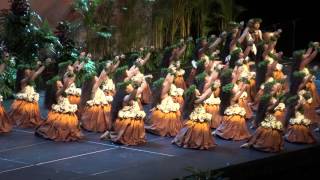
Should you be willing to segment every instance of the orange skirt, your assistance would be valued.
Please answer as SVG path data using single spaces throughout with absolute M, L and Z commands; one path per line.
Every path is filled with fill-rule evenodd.
M 313 101 L 312 103 L 313 107 L 318 108 L 320 105 L 320 99 L 316 86 L 317 85 L 313 82 L 308 82 L 306 86 L 309 91 L 310 91 L 312 95 Z
M 211 132 L 210 126 L 209 124 L 205 122 L 203 123 L 197 122 L 190 120 L 188 120 L 184 125 L 184 126 L 177 135 L 172 142 L 173 143 L 179 146 L 184 148 L 201 149 L 208 149 L 212 148 L 216 146 L 213 136 L 212 137 Z
M 70 95 L 68 95 L 68 99 L 70 103 L 70 104 L 74 104 L 79 105 L 80 103 L 80 96 Z
M 250 138 L 250 132 L 249 132 L 247 127 L 245 118 L 242 117 L 238 115 L 234 115 L 236 116 L 224 116 L 223 120 L 219 127 L 216 129 L 215 134 L 224 139 L 231 140 L 244 140 Z
M 316 140 L 309 127 L 302 125 L 290 125 L 288 128 L 287 132 L 285 136 L 286 140 L 289 142 L 294 143 L 298 143 L 311 144 L 316 143 Z
M 222 116 L 219 113 L 219 105 L 211 105 L 205 104 L 204 106 L 207 112 L 211 114 L 212 116 L 212 118 L 210 124 L 211 129 L 212 128 L 216 128 L 220 125 L 222 120 Z
M 247 119 L 251 119 L 253 115 L 253 112 L 251 108 L 248 104 L 248 102 L 246 98 L 239 98 L 239 101 L 238 102 L 240 107 L 244 108 L 246 112 L 245 118 Z
M 150 127 L 146 127 L 147 130 L 152 133 L 162 136 L 172 136 L 170 137 L 176 136 L 182 127 L 181 116 L 181 115 L 180 111 L 174 112 L 164 113 L 160 110 L 156 110 L 152 112 L 151 119 L 152 124 Z
M 320 120 L 320 116 L 317 113 L 314 106 L 313 105 L 313 104 L 304 103 L 303 106 L 305 119 L 306 118 L 310 120 L 311 120 L 312 124 L 319 124 Z
M 117 143 L 119 143 L 127 145 L 138 145 L 145 144 L 146 142 L 145 134 L 144 123 L 143 119 L 117 119 L 114 125 L 114 129 L 115 131 L 111 133 L 111 140 Z
M 110 130 L 112 126 L 111 117 L 111 105 L 107 104 L 108 105 L 102 105 L 86 106 L 84 110 L 81 115 L 81 125 L 85 130 L 95 132 L 105 132 L 106 130 Z
M 0 133 L 6 133 L 11 131 L 12 127 L 11 123 L 6 113 L 4 108 L 0 102 Z
M 281 131 L 272 129 L 270 128 L 265 128 L 260 126 L 256 131 L 253 136 L 249 139 L 248 144 L 255 149 L 262 151 L 269 152 L 278 152 L 284 149 L 284 142 Z
M 251 97 L 251 101 L 254 101 L 256 94 L 257 94 L 255 90 L 256 86 L 255 88 L 256 82 L 254 79 L 251 79 L 249 82 L 249 86 L 250 86 L 248 95 Z
M 38 126 L 41 122 L 41 120 L 38 102 L 30 102 L 23 100 L 16 99 L 12 104 L 11 106 L 11 110 L 9 114 L 9 118 L 19 127 L 24 128 L 34 128 Z
M 174 83 L 178 89 L 179 88 L 180 88 L 185 90 L 186 88 L 186 84 L 184 80 L 183 76 L 178 76 L 174 79 Z
M 276 120 L 280 121 L 284 126 L 285 122 L 285 117 L 286 111 L 284 110 L 282 111 L 278 110 L 274 112 L 274 117 L 275 115 Z
M 179 103 L 180 107 L 180 112 L 182 113 L 183 112 L 184 104 L 184 100 L 182 96 L 175 96 L 177 97 L 173 97 L 173 100 L 177 103 Z
M 83 139 L 83 135 L 80 128 L 79 124 L 78 119 L 75 113 L 67 113 L 69 114 L 58 113 L 53 111 L 49 111 L 47 120 L 42 123 L 36 130 L 36 135 L 40 136 L 44 138 L 56 141 L 62 141 L 66 142 L 71 141 L 75 141 Z

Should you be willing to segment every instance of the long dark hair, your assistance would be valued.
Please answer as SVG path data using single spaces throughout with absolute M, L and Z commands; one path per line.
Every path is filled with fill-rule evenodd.
M 188 117 L 194 108 L 195 104 L 194 102 L 196 99 L 196 93 L 195 95 L 196 86 L 194 85 L 192 85 L 185 91 L 184 96 L 185 101 L 184 106 L 184 112 L 183 116 L 184 118 L 188 118 Z
M 232 79 L 232 69 L 227 69 L 223 70 L 220 76 L 221 82 L 221 86 L 222 90 L 220 94 L 221 103 L 220 104 L 220 115 L 224 115 L 224 112 L 226 108 L 230 106 L 231 102 L 232 90 L 233 84 L 231 83 Z
M 82 86 L 81 96 L 80 105 L 80 109 L 83 109 L 85 106 L 87 101 L 91 99 L 92 97 L 92 93 L 93 87 L 95 83 L 95 75 L 86 75 L 85 80 Z
M 256 126 L 260 126 L 258 125 L 265 119 L 266 115 L 270 102 L 271 99 L 271 95 L 269 94 L 264 94 L 261 98 L 259 103 L 256 115 L 256 117 L 254 122 Z
M 57 99 L 56 95 L 58 90 L 57 88 L 57 84 L 56 84 L 60 79 L 60 77 L 58 76 L 56 76 L 51 79 L 52 80 L 47 81 L 46 86 L 44 102 L 45 106 L 49 109 L 51 108 L 52 104 L 56 104 L 57 103 Z
M 266 78 L 268 63 L 268 61 L 266 60 L 259 62 L 257 66 L 256 73 L 256 84 L 255 88 L 256 92 L 258 92 L 260 88 L 261 85 L 265 82 Z
M 161 95 L 163 87 L 163 83 L 165 79 L 166 78 L 161 77 L 163 78 L 160 78 L 156 81 L 153 83 L 152 88 L 152 102 L 151 107 L 155 107 L 157 105 L 161 102 Z

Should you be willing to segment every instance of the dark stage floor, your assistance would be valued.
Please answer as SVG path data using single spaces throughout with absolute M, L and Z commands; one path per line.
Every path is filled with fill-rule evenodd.
M 217 169 L 251 161 L 262 159 L 273 156 L 280 156 L 277 154 L 272 154 L 239 148 L 243 142 L 237 142 L 227 141 L 216 138 L 217 146 L 214 150 L 206 151 L 183 149 L 171 144 L 172 138 L 164 138 L 147 134 L 147 145 L 137 147 L 119 146 L 107 141 L 99 141 L 100 134 L 92 133 L 85 133 L 87 139 L 82 142 L 76 142 L 66 143 L 54 142 L 34 136 L 32 129 L 22 129 L 14 128 L 11 133 L 0 136 L 0 179 L 8 179 L 12 180 L 17 179 L 48 180 L 46 179 L 56 180 L 79 179 L 79 180 L 94 179 L 163 179 L 172 179 L 190 175 L 190 173 L 184 169 L 187 167 L 195 167 L 201 169 Z M 286 143 L 284 152 L 280 153 L 280 155 L 290 152 L 308 148 L 320 145 L 299 145 Z M 5 102 L 7 108 L 9 102 Z M 320 140 L 318 133 L 316 137 Z

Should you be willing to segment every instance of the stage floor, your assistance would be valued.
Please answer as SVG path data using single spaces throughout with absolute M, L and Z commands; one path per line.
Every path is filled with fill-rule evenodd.
M 274 156 L 278 156 L 279 154 L 264 153 L 249 149 L 242 149 L 238 147 L 245 142 L 227 141 L 215 138 L 218 145 L 215 149 L 207 151 L 184 149 L 171 144 L 173 138 L 161 137 L 150 134 L 147 134 L 147 144 L 143 146 L 123 146 L 114 144 L 108 141 L 103 141 L 99 140 L 100 134 L 85 132 L 86 140 L 79 142 L 73 142 L 65 143 L 46 140 L 35 136 L 32 129 L 24 129 L 14 128 L 12 132 L 4 135 L 0 135 L 0 179 L 8 179 L 12 180 L 19 179 L 46 180 L 62 180 L 77 179 L 81 180 L 98 179 L 104 180 L 109 179 L 172 179 L 186 176 L 192 174 L 184 169 L 188 167 L 193 167 L 204 170 L 209 169 L 217 169 Z M 319 143 L 314 145 L 302 145 L 285 143 L 285 149 L 281 154 L 308 148 L 315 146 L 319 146 Z M 316 133 L 318 141 L 320 141 L 319 133 Z M 7 108 L 10 102 L 6 102 L 5 105 Z

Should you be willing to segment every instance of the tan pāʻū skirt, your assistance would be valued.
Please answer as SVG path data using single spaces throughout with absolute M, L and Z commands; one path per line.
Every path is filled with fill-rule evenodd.
M 129 118 L 125 119 L 117 119 L 114 124 L 114 132 L 111 132 L 110 136 L 111 140 L 117 143 L 119 143 L 127 145 L 141 145 L 146 143 L 145 132 L 144 123 L 143 119 L 134 119 Z
M 0 133 L 6 133 L 11 131 L 12 127 L 11 120 L 10 122 L 9 118 L 6 113 L 4 108 L 0 102 Z
M 186 148 L 199 149 L 203 150 L 204 149 L 208 149 L 212 148 L 216 146 L 213 136 L 212 137 L 211 132 L 210 125 L 206 122 L 197 122 L 190 120 L 189 120 L 183 125 L 185 126 L 181 129 L 172 142 L 173 143 L 181 147 Z
M 12 103 L 11 108 L 11 110 L 9 114 L 9 119 L 19 127 L 24 128 L 34 128 L 38 126 L 41 122 L 41 118 L 40 113 L 38 102 L 30 102 L 23 100 L 17 99 Z
M 84 138 L 80 128 L 78 119 L 76 114 L 74 113 L 60 113 L 52 111 L 49 111 L 47 120 L 43 122 L 40 126 L 36 128 L 36 135 L 41 136 L 41 137 L 55 141 L 64 141 L 62 142 L 75 141 L 80 140 Z
M 282 133 L 281 131 L 269 128 L 266 128 L 259 126 L 253 136 L 250 138 L 248 142 L 249 146 L 261 151 L 270 152 L 278 152 L 284 149 L 284 142 L 283 138 Z
M 216 129 L 215 134 L 224 139 L 231 140 L 244 140 L 250 138 L 250 133 L 247 127 L 245 118 L 239 115 L 234 115 L 232 116 L 225 116 L 224 115 L 223 120 L 219 127 Z
M 309 127 L 308 127 L 304 125 L 300 125 L 294 124 L 296 125 L 290 125 L 288 128 L 287 132 L 285 136 L 285 139 L 289 142 L 294 143 L 298 143 L 311 144 L 316 143 L 316 139 L 312 133 Z
M 151 119 L 152 125 L 146 127 L 147 131 L 162 136 L 168 136 L 172 137 L 177 135 L 181 128 L 182 128 L 181 115 L 180 111 L 165 113 L 160 110 L 156 110 L 152 112 Z
M 102 105 L 86 106 L 84 109 L 81 115 L 81 120 L 80 118 L 82 128 L 88 131 L 97 132 L 104 132 L 111 129 L 112 125 L 111 116 L 111 105 L 109 104 L 104 104 L 106 105 Z

